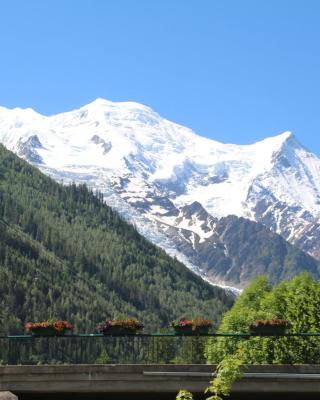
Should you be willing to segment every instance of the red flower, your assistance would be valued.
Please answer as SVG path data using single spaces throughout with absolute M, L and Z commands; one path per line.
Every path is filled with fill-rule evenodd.
M 73 325 L 66 321 L 57 320 L 55 321 L 46 321 L 31 323 L 33 322 L 27 322 L 25 325 L 26 332 L 29 333 L 32 331 L 38 331 L 42 329 L 46 329 L 50 328 L 55 330 L 57 333 L 61 333 L 65 331 L 65 330 L 69 330 L 73 331 L 74 327 Z

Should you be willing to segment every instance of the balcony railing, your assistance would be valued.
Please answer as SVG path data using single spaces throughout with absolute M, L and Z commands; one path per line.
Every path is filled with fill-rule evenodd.
M 320 333 L 301 333 L 271 334 L 265 335 L 242 333 L 221 333 L 193 335 L 178 335 L 171 333 L 153 333 L 151 334 L 119 335 L 85 334 L 77 334 L 45 337 L 32 335 L 22 335 L 0 336 L 0 364 L 7 365 L 54 364 L 183 364 L 202 364 L 206 363 L 204 352 L 205 345 L 208 339 L 232 341 L 247 340 L 258 337 L 262 340 L 267 337 L 280 338 L 300 338 L 304 340 L 320 337 Z M 319 341 L 319 355 L 320 353 L 320 339 Z

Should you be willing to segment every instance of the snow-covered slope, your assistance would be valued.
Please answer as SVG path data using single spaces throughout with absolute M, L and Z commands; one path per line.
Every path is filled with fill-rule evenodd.
M 189 129 L 164 119 L 151 109 L 138 103 L 130 102 L 116 103 L 98 98 L 93 102 L 77 110 L 48 117 L 40 115 L 31 109 L 7 109 L 0 106 L 0 142 L 60 182 L 84 182 L 103 193 L 107 203 L 112 206 L 137 225 L 138 229 L 151 240 L 187 262 L 186 256 L 177 251 L 176 246 L 170 235 L 170 226 L 191 232 L 187 239 L 192 246 L 196 234 L 200 241 L 207 241 L 214 233 L 193 214 L 188 218 L 182 210 L 196 201 L 202 205 L 211 216 L 219 218 L 232 214 L 262 223 L 316 257 L 320 258 L 320 227 L 318 223 L 320 210 L 320 159 L 300 145 L 289 131 L 251 145 L 224 144 L 199 136 Z M 195 269 L 202 268 L 189 262 L 189 266 Z

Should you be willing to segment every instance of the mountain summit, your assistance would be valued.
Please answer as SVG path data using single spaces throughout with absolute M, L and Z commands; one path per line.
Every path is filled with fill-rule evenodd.
M 76 110 L 47 117 L 30 110 L 0 108 L 0 140 L 6 147 L 59 181 L 84 183 L 102 192 L 106 201 L 128 219 L 134 222 L 141 233 L 164 248 L 171 254 L 176 255 L 194 269 L 200 267 L 193 264 L 183 252 L 179 252 L 168 227 L 177 228 L 184 221 L 183 227 L 191 231 L 188 240 L 192 240 L 192 233 L 199 235 L 200 240 L 206 240 L 214 233 L 203 229 L 194 219 L 178 219 L 185 207 L 197 202 L 214 219 L 233 215 L 259 222 L 316 257 L 320 258 L 320 227 L 318 223 L 320 212 L 320 159 L 300 145 L 292 133 L 288 132 L 248 145 L 225 144 L 199 136 L 191 130 L 163 118 L 149 107 L 133 102 L 116 103 L 102 99 L 97 99 L 91 103 Z

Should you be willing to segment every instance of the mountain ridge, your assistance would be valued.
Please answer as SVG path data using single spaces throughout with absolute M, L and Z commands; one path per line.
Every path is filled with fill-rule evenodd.
M 165 249 L 168 253 L 181 259 L 191 268 L 199 271 L 199 266 L 192 264 L 186 255 L 180 252 L 161 226 L 168 225 L 169 216 L 178 213 L 180 209 L 198 201 L 213 218 L 221 218 L 234 215 L 260 223 L 320 260 L 320 228 L 317 224 L 320 213 L 320 159 L 304 148 L 290 131 L 249 145 L 224 144 L 198 135 L 189 129 L 163 118 L 150 108 L 134 102 L 115 103 L 101 98 L 76 110 L 47 117 L 38 114 L 32 110 L 0 110 L 0 141 L 10 149 L 58 181 L 83 183 L 103 193 L 105 201 L 121 213 L 125 218 L 134 223 L 142 234 Z

